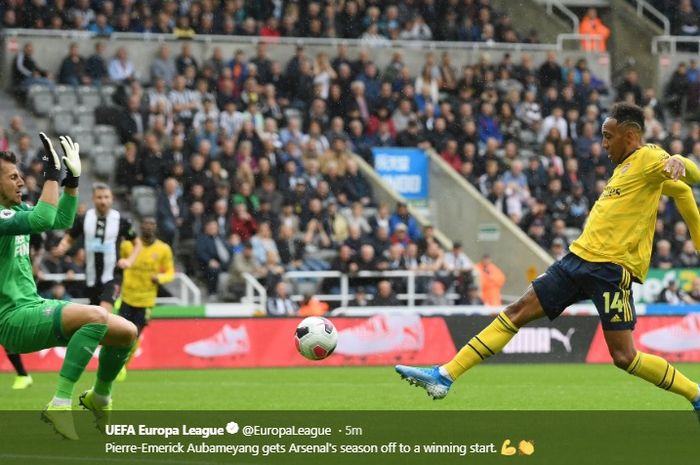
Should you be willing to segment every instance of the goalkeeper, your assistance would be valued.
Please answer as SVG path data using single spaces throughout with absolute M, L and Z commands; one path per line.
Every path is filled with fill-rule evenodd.
M 29 234 L 69 228 L 74 221 L 78 202 L 78 186 L 81 169 L 78 144 L 67 137 L 59 137 L 67 172 L 62 184 L 65 188 L 59 199 L 59 185 L 62 175 L 61 160 L 47 137 L 41 132 L 40 137 L 44 146 L 44 186 L 39 200 L 34 208 L 22 202 L 21 193 L 24 183 L 17 166 L 17 158 L 12 152 L 0 152 L 0 259 L 0 342 L 9 352 L 26 353 L 57 346 L 66 346 L 65 358 L 61 368 L 55 394 L 42 413 L 42 419 L 54 427 L 56 432 L 69 439 L 78 439 L 74 425 L 71 410 L 74 387 L 99 344 L 104 344 L 99 356 L 99 366 L 94 387 L 81 395 L 80 403 L 94 413 L 100 427 L 106 421 L 111 405 L 111 384 L 122 367 L 136 338 L 137 331 L 134 325 L 123 318 L 110 314 L 102 307 L 41 298 L 37 293 L 29 253 Z

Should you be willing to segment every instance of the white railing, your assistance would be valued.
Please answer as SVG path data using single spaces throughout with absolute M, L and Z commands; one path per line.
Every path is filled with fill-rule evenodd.
M 386 46 L 381 48 L 401 48 L 427 50 L 489 50 L 520 51 L 527 52 L 559 50 L 557 44 L 504 43 L 500 42 L 467 42 L 445 41 L 395 40 L 386 42 Z M 255 44 L 262 42 L 280 45 L 336 46 L 343 44 L 354 47 L 369 48 L 367 43 L 361 39 L 327 38 L 290 37 L 268 38 L 257 36 L 210 35 L 197 35 L 189 41 L 196 43 L 206 44 L 218 41 Z M 54 37 L 58 39 L 69 39 L 74 40 L 96 38 L 101 38 L 112 41 L 125 40 L 132 40 L 161 42 L 177 39 L 173 34 L 133 33 L 114 33 L 107 37 L 102 37 L 92 32 L 72 30 L 11 29 L 4 29 L 0 35 L 7 37 Z M 558 9 L 564 8 L 572 20 L 576 22 L 575 32 L 578 32 L 578 18 L 567 8 L 559 4 Z M 371 48 L 378 48 L 375 44 Z
M 553 17 L 555 8 L 567 17 L 572 22 L 573 28 L 573 33 L 578 33 L 580 24 L 578 16 L 574 13 L 567 7 L 558 0 L 547 0 L 545 5 L 547 14 Z
M 636 9 L 638 17 L 646 17 L 645 12 L 647 12 L 659 22 L 663 25 L 664 35 L 669 35 L 671 30 L 670 23 L 669 19 L 652 5 L 645 0 L 636 0 Z
M 351 274 L 347 274 L 336 271 L 293 271 L 287 272 L 282 275 L 283 280 L 310 279 L 319 280 L 328 278 L 339 280 L 339 294 L 313 294 L 320 300 L 330 302 L 340 302 L 340 306 L 346 307 L 354 297 L 350 292 L 350 279 L 361 278 L 406 278 L 406 292 L 397 294 L 397 300 L 406 301 L 407 307 L 414 307 L 417 301 L 426 299 L 428 294 L 416 292 L 416 278 L 437 276 L 434 272 L 425 271 L 397 270 L 390 271 L 362 271 Z M 248 273 L 244 273 L 243 276 L 246 282 L 246 289 L 245 296 L 242 300 L 243 303 L 259 305 L 264 308 L 267 300 L 267 293 L 264 287 L 255 277 Z M 445 294 L 449 299 L 456 300 L 461 296 L 455 293 Z M 291 295 L 292 300 L 299 301 L 304 297 L 300 295 Z
M 604 40 L 601 36 L 597 35 L 584 34 L 574 33 L 568 33 L 564 34 L 559 34 L 557 37 L 557 49 L 561 50 L 564 46 L 564 42 L 575 41 L 579 42 L 584 40 L 597 42 L 596 47 L 591 47 L 590 53 L 597 50 L 603 50 L 603 45 Z
M 264 286 L 258 282 L 256 278 L 249 273 L 243 273 L 242 277 L 243 277 L 246 283 L 246 293 L 244 298 L 242 299 L 242 303 L 250 303 L 248 304 L 258 303 L 263 309 L 266 308 L 267 292 Z
M 663 52 L 673 54 L 677 53 L 677 46 L 679 43 L 684 44 L 695 44 L 696 47 L 700 46 L 700 37 L 688 36 L 678 36 L 665 35 L 654 37 L 652 41 L 652 53 L 656 55 Z
M 174 277 L 173 283 L 178 286 L 179 292 L 179 296 L 167 297 L 157 297 L 157 304 L 190 305 L 201 305 L 202 301 L 200 288 L 185 274 L 177 271 Z M 74 274 L 70 279 L 66 279 L 66 273 L 47 273 L 41 275 L 40 282 L 51 281 L 66 283 L 81 281 L 85 281 L 85 273 L 80 273 Z

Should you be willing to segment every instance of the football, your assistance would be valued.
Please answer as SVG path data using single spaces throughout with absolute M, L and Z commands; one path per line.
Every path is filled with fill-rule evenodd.
M 306 318 L 300 322 L 296 329 L 294 338 L 296 347 L 299 353 L 306 358 L 310 360 L 321 360 L 326 358 L 332 354 L 336 347 L 338 336 L 337 330 L 331 321 L 322 317 L 313 316 Z

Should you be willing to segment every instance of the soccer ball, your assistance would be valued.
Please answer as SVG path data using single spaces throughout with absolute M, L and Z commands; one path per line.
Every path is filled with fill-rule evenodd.
M 327 319 L 322 317 L 313 316 L 306 318 L 300 322 L 295 331 L 295 344 L 298 351 L 301 355 L 310 360 L 320 360 L 324 359 L 332 354 L 336 347 L 338 336 L 335 326 Z

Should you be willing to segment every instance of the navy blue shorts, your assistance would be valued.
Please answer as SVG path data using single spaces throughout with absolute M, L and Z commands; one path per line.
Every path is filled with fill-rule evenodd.
M 563 312 L 566 307 L 579 301 L 590 299 L 595 304 L 604 330 L 619 330 L 634 329 L 636 317 L 631 287 L 632 275 L 622 266 L 608 262 L 598 263 L 585 261 L 573 253 L 569 253 L 550 267 L 531 283 L 548 319 L 553 320 Z

